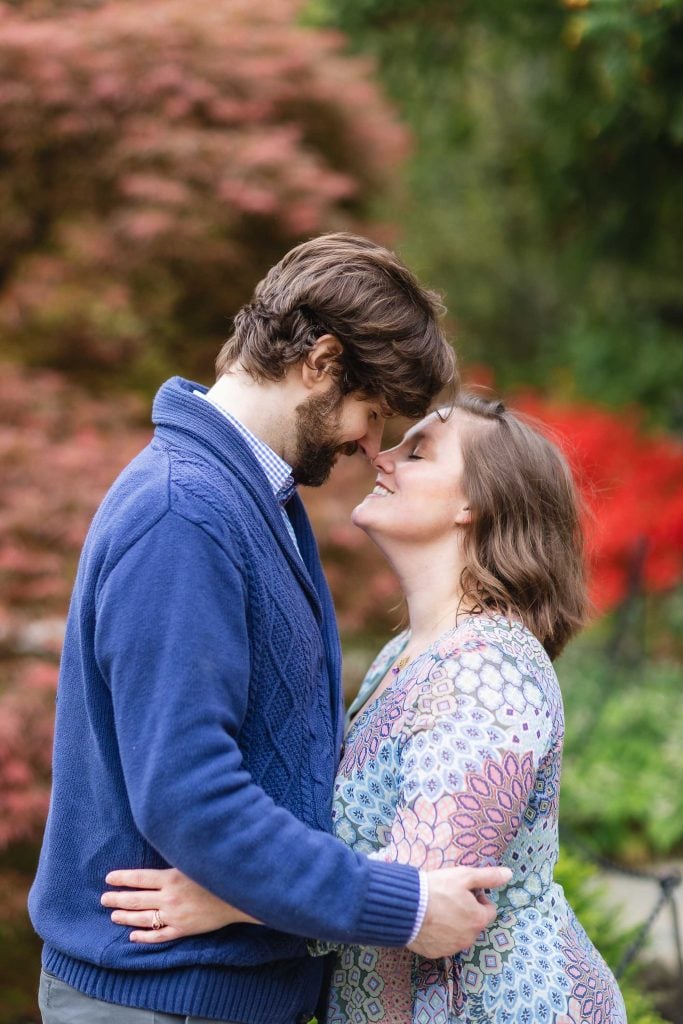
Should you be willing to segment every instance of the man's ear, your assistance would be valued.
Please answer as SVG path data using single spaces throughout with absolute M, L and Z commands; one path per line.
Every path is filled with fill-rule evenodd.
M 455 518 L 455 525 L 466 525 L 472 523 L 472 514 L 471 510 L 467 505 L 459 510 Z
M 307 354 L 301 365 L 302 381 L 307 388 L 312 389 L 325 380 L 325 375 L 331 375 L 343 351 L 343 347 L 340 341 L 333 334 L 326 334 L 321 336 Z

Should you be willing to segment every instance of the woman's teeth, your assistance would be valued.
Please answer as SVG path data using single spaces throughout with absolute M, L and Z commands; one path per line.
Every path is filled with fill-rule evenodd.
M 392 492 L 381 484 L 377 483 L 373 489 L 372 494 L 382 496 L 390 495 L 394 492 Z

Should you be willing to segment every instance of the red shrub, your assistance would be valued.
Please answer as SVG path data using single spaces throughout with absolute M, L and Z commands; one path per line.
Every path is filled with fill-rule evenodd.
M 586 405 L 559 405 L 528 394 L 519 397 L 516 406 L 548 426 L 564 449 L 580 482 L 589 512 L 586 522 L 592 573 L 592 596 L 599 610 L 608 610 L 625 598 L 630 575 L 642 549 L 644 556 L 642 584 L 647 591 L 658 591 L 673 587 L 683 578 L 683 445 L 668 436 L 647 436 L 640 430 L 637 410 L 627 409 L 617 414 Z

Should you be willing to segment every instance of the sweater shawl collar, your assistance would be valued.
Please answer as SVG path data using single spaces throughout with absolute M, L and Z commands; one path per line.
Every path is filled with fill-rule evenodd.
M 238 477 L 276 538 L 298 582 L 305 592 L 320 625 L 326 648 L 335 725 L 341 720 L 341 656 L 332 600 L 320 563 L 317 546 L 303 503 L 297 493 L 288 501 L 287 510 L 294 528 L 301 556 L 294 549 L 278 504 L 262 468 L 244 440 L 224 415 L 211 404 L 198 398 L 192 391 L 206 391 L 201 385 L 175 376 L 161 386 L 153 402 L 152 417 L 157 435 L 192 452 Z

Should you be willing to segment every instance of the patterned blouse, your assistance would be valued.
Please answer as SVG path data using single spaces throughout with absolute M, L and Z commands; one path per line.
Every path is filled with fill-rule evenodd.
M 498 918 L 465 953 L 432 962 L 408 951 L 351 946 L 338 948 L 329 1001 L 328 1024 L 601 1024 L 627 1024 L 624 1006 L 614 978 L 575 917 L 552 873 L 558 854 L 557 820 L 563 732 L 563 708 L 557 677 L 543 647 L 523 625 L 498 617 L 470 616 L 406 666 L 376 699 L 370 697 L 408 641 L 406 632 L 390 642 L 373 662 L 350 713 L 370 701 L 349 727 L 335 786 L 334 823 L 336 835 L 357 851 L 427 869 L 456 865 L 506 864 L 515 872 L 508 886 L 492 897 L 498 904 Z

